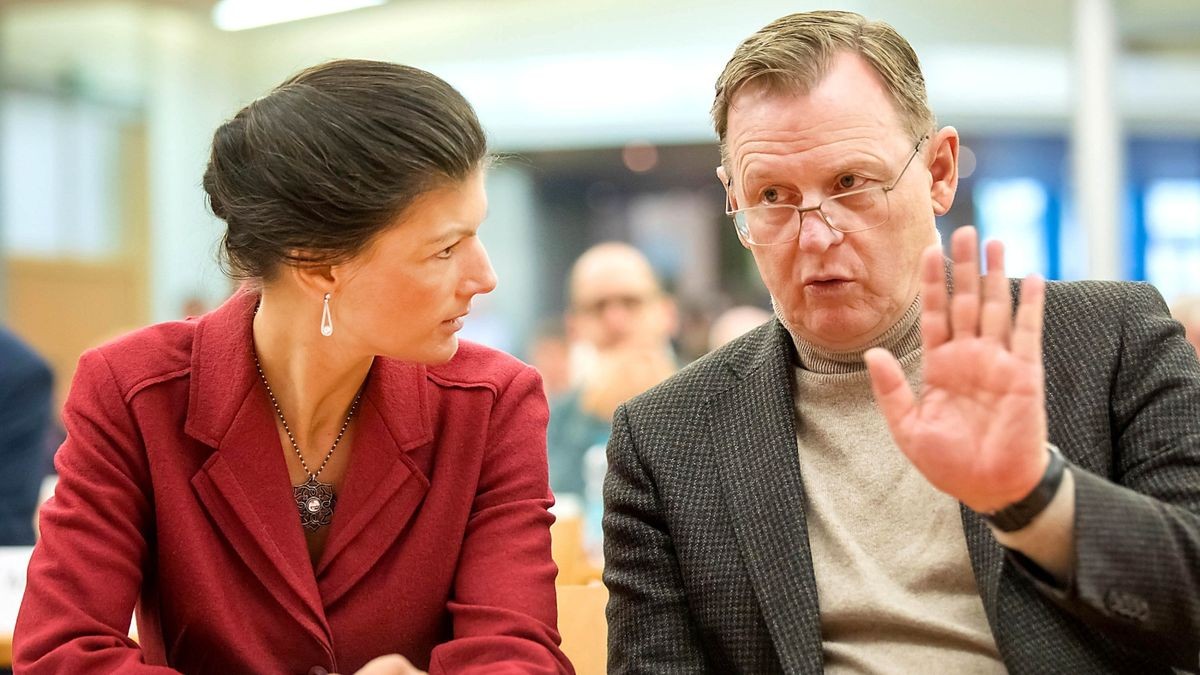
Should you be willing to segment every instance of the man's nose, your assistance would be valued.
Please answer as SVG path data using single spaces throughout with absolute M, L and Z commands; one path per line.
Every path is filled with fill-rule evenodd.
M 798 247 L 804 252 L 821 252 L 840 242 L 844 236 L 841 232 L 835 230 L 829 225 L 819 208 L 798 213 L 800 220 L 800 230 L 798 238 Z

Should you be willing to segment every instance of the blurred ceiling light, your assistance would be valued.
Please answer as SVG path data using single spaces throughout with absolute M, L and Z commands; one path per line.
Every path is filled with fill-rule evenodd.
M 348 11 L 365 7 L 382 5 L 387 0 L 220 0 L 212 10 L 212 19 L 217 28 L 228 31 L 236 31 Z
M 622 158 L 625 165 L 629 170 L 638 173 L 644 173 L 653 169 L 658 163 L 658 152 L 656 146 L 644 141 L 637 141 L 626 144 L 622 151 Z

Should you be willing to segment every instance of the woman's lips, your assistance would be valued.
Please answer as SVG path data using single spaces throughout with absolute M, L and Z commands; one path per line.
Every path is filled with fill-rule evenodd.
M 458 331 L 463 327 L 467 314 L 463 314 L 459 316 L 442 322 L 442 326 L 454 331 Z

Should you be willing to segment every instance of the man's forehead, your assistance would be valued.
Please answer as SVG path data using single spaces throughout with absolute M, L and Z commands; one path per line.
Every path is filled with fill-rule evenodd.
M 904 128 L 895 104 L 876 71 L 858 54 L 844 52 L 834 58 L 824 78 L 808 91 L 788 90 L 751 83 L 737 92 L 730 102 L 726 143 L 730 156 L 736 156 L 741 145 L 758 137 L 791 136 L 797 141 L 807 140 L 812 145 L 821 145 L 825 134 L 866 129 L 872 129 L 880 135 L 904 135 Z

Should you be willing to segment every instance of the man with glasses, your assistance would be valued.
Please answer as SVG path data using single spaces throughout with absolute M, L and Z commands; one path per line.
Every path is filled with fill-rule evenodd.
M 973 228 L 962 228 L 952 237 L 952 261 L 944 261 L 934 221 L 952 205 L 957 185 L 958 132 L 935 126 L 916 55 L 892 27 L 846 12 L 813 12 L 780 18 L 741 43 L 718 80 L 713 114 L 723 153 L 719 170 L 738 238 L 751 252 L 774 302 L 776 318 L 617 410 L 608 452 L 604 521 L 610 672 L 1014 672 L 1163 672 L 1200 667 L 1200 365 L 1155 290 L 1145 284 L 1011 282 L 1004 277 L 1003 246 L 989 242 L 984 275 Z

